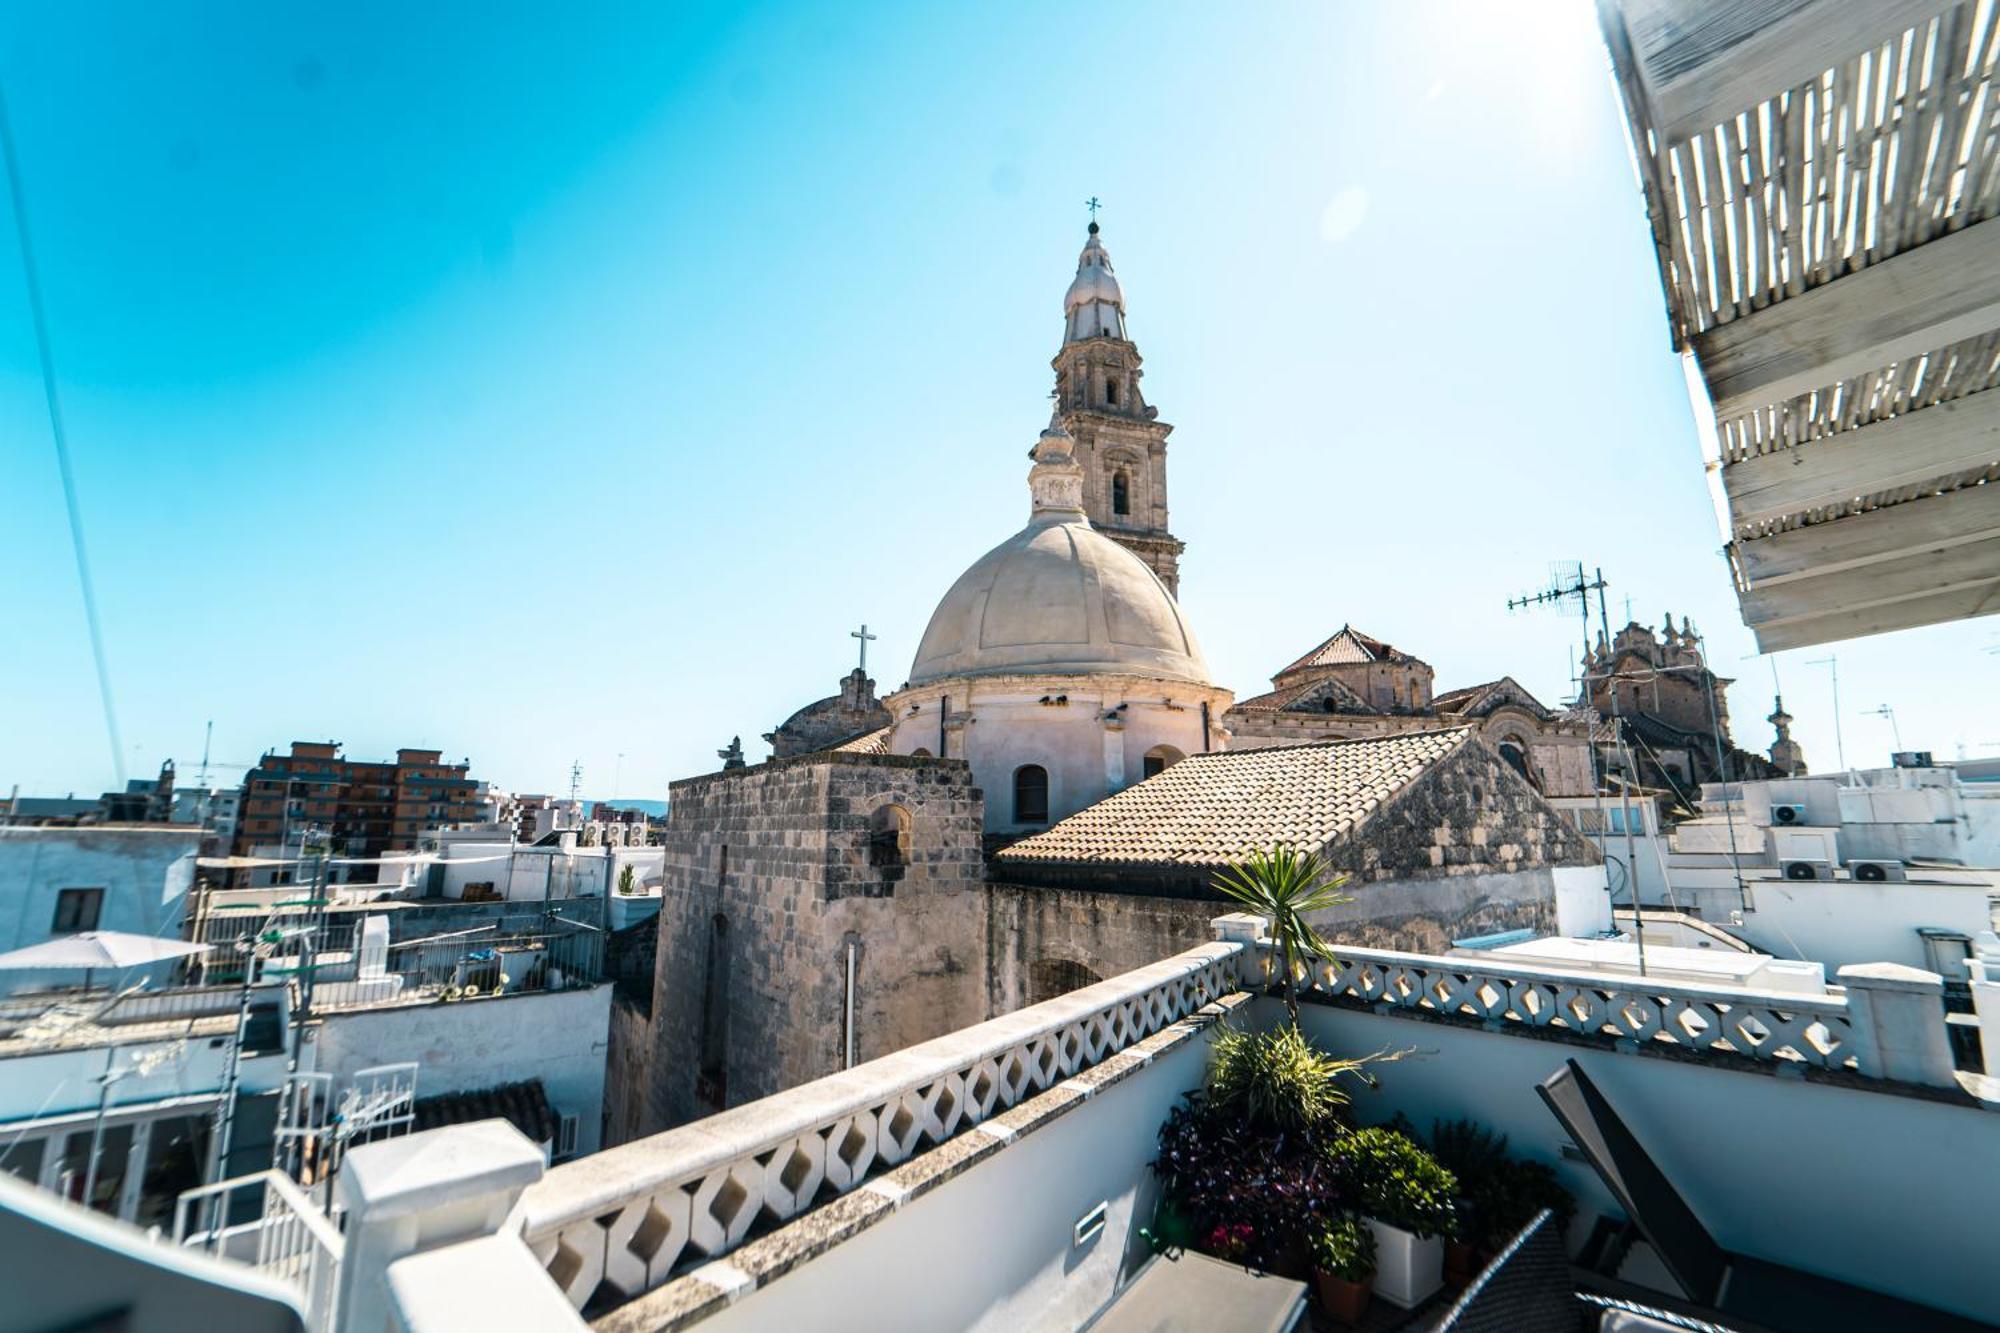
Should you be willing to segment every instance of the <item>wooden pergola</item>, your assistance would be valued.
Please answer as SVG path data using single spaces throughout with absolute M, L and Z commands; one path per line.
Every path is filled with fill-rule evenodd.
M 2000 167 L 2000 3 L 1978 0 L 1597 0 L 1647 204 L 1676 349 L 1690 353 L 1714 428 L 1707 445 L 1744 619 L 1766 652 L 2000 612 L 2000 391 Z

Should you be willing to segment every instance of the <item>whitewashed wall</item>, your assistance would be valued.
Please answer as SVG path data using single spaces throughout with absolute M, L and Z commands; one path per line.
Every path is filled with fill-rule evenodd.
M 1977 884 L 1952 885 L 1932 883 L 1758 880 L 1751 883 L 1753 910 L 1742 914 L 1743 925 L 1729 927 L 1765 951 L 1784 957 L 1801 956 L 1825 963 L 1830 970 L 1852 963 L 1885 961 L 1930 968 L 1918 927 L 1949 929 L 1973 938 L 1992 927 L 1991 887 Z
M 202 834 L 198 828 L 161 825 L 146 827 L 92 828 L 0 828 L 0 952 L 34 945 L 49 939 L 59 892 L 65 888 L 104 888 L 98 928 L 152 936 L 177 937 L 193 878 L 194 860 Z
M 1957 1104 L 1522 1037 L 1307 1003 L 1301 1019 L 1315 1043 L 1338 1054 L 1410 1049 L 1413 1055 L 1379 1069 L 1380 1091 L 1357 1093 L 1356 1108 L 1363 1121 L 1381 1121 L 1399 1109 L 1425 1131 L 1437 1119 L 1471 1118 L 1509 1136 L 1511 1151 L 1550 1163 L 1581 1202 L 1578 1225 L 1586 1228 L 1593 1213 L 1618 1211 L 1587 1166 L 1561 1158 L 1562 1131 L 1533 1089 L 1569 1056 L 1577 1059 L 1723 1246 L 1993 1322 L 2000 1321 L 2000 1286 L 1992 1276 L 1994 1164 L 2000 1161 L 2000 1113 Z M 1276 1007 L 1260 1001 L 1261 1018 Z
M 334 1013 L 323 1016 L 317 1039 L 317 1069 L 334 1074 L 336 1087 L 359 1070 L 378 1064 L 419 1061 L 418 1098 L 538 1078 L 558 1113 L 578 1115 L 578 1153 L 594 1152 L 600 1145 L 611 992 L 608 984 L 585 989 L 527 993 L 451 1003 L 441 1002 Z
M 1149 1168 L 1159 1127 L 1181 1092 L 1199 1084 L 1206 1067 L 1210 1035 L 1206 1032 L 900 1210 L 701 1323 L 704 1333 L 809 1328 L 819 1333 L 872 1333 L 900 1329 L 990 1330 L 994 1333 L 1077 1328 L 1112 1297 L 1121 1272 L 1135 1268 L 1146 1252 L 1137 1230 L 1150 1221 L 1156 1191 Z M 1100 1202 L 1109 1204 L 1104 1231 L 1081 1248 L 1072 1244 L 1076 1221 Z

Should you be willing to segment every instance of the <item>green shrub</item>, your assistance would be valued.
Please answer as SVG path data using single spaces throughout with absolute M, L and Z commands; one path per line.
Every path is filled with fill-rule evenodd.
M 1558 1181 L 1553 1170 L 1540 1162 L 1504 1159 L 1478 1181 L 1471 1194 L 1480 1221 L 1480 1240 L 1495 1251 L 1504 1245 L 1545 1207 L 1553 1211 L 1562 1227 L 1566 1227 L 1576 1211 L 1574 1199 Z
M 1330 1149 L 1346 1193 L 1359 1209 L 1375 1219 L 1423 1237 L 1454 1235 L 1457 1226 L 1454 1200 L 1459 1188 L 1453 1174 L 1405 1134 L 1389 1128 L 1361 1129 L 1343 1137 Z
M 1507 1157 L 1508 1138 L 1470 1120 L 1434 1121 L 1429 1139 L 1429 1148 L 1434 1157 L 1457 1177 L 1462 1190 L 1471 1194 L 1473 1183 L 1505 1165 Z
M 1206 1104 L 1213 1112 L 1240 1117 L 1247 1124 L 1281 1132 L 1332 1129 L 1350 1098 L 1336 1082 L 1343 1074 L 1364 1078 L 1363 1061 L 1343 1059 L 1318 1051 L 1295 1027 L 1287 1026 L 1261 1035 L 1223 1027 L 1213 1043 L 1213 1062 L 1208 1080 Z
M 1366 1281 L 1376 1270 L 1376 1248 L 1374 1232 L 1360 1219 L 1352 1215 L 1340 1215 L 1311 1233 L 1308 1243 L 1312 1264 L 1320 1271 L 1350 1282 Z

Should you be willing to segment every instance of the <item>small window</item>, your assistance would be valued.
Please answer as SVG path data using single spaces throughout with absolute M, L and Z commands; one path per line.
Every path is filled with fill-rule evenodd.
M 879 807 L 870 815 L 869 848 L 869 864 L 874 868 L 898 872 L 909 863 L 910 819 L 907 810 L 892 804 Z
M 558 1159 L 566 1159 L 574 1156 L 577 1149 L 578 1126 L 579 1118 L 574 1114 L 567 1114 L 560 1117 L 557 1142 L 553 1156 Z
M 1105 403 L 1110 406 L 1116 406 L 1119 401 L 1119 383 L 1114 379 L 1107 378 L 1105 385 Z
M 1122 516 L 1130 514 L 1129 479 L 1125 472 L 1120 471 L 1113 474 L 1111 487 L 1112 493 L 1112 507 L 1114 514 Z
M 59 891 L 51 930 L 59 934 L 95 930 L 99 922 L 104 890 L 100 888 L 68 888 Z
M 1016 770 L 1014 778 L 1014 815 L 1016 824 L 1046 824 L 1048 820 L 1048 774 L 1040 765 L 1026 765 Z
M 1161 745 L 1151 748 L 1142 758 L 1142 777 L 1150 778 L 1163 772 L 1168 767 L 1185 757 L 1181 751 L 1169 745 Z

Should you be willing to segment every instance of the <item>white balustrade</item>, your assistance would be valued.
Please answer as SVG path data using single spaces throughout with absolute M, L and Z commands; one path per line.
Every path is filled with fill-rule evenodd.
M 697 1259 L 714 1259 L 740 1244 L 759 1218 L 778 1223 L 810 1209 L 823 1193 L 846 1194 L 877 1172 L 939 1143 L 1117 1053 L 1236 990 L 1243 942 L 1218 942 L 679 1128 L 557 1167 L 524 1193 L 518 1211 L 527 1245 L 578 1309 L 605 1283 L 626 1298 L 654 1288 Z
M 1314 958 L 1299 977 L 1301 997 L 1388 1005 L 1493 1023 L 1568 1030 L 1584 1036 L 1678 1045 L 1700 1052 L 1726 1052 L 1757 1061 L 1786 1060 L 1883 1077 L 1873 1043 L 1856 1033 L 1846 993 L 1808 994 L 1723 988 L 1583 972 L 1506 966 L 1482 961 L 1336 946 L 1332 962 Z M 1274 966 L 1268 947 L 1259 951 L 1266 979 Z

